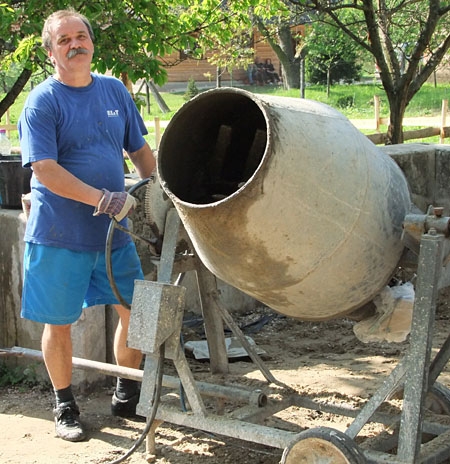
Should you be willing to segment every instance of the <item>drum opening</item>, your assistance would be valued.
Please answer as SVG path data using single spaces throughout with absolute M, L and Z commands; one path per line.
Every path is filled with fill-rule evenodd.
M 167 189 L 182 201 L 194 204 L 207 204 L 223 200 L 241 188 L 252 176 L 259 165 L 266 150 L 267 136 L 267 125 L 262 109 L 248 96 L 235 90 L 228 91 L 210 91 L 200 95 L 180 109 L 165 131 L 158 154 L 159 174 Z

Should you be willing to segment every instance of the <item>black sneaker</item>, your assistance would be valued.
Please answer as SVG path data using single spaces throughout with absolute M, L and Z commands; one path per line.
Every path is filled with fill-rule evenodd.
M 115 391 L 112 397 L 111 410 L 112 415 L 124 418 L 128 418 L 140 420 L 145 420 L 145 418 L 136 414 L 136 407 L 139 401 L 140 392 L 138 392 L 130 398 L 123 400 L 118 398 Z
M 55 418 L 55 428 L 57 436 L 67 441 L 76 442 L 84 440 L 86 435 L 82 425 L 79 420 L 80 412 L 76 403 L 73 399 L 72 401 L 62 403 L 57 406 L 53 411 Z

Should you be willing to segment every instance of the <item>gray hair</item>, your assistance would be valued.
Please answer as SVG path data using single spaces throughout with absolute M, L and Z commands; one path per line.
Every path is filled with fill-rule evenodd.
M 92 27 L 89 21 L 85 16 L 78 12 L 74 9 L 70 7 L 70 8 L 62 10 L 57 11 L 51 14 L 46 20 L 43 27 L 42 34 L 42 44 L 46 50 L 51 50 L 52 28 L 54 22 L 63 18 L 74 17 L 80 19 L 84 23 L 88 30 L 91 40 L 94 41 L 94 35 Z

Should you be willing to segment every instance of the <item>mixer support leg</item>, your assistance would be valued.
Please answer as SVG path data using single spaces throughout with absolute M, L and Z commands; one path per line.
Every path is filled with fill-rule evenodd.
M 431 232 L 422 236 L 418 264 L 416 292 L 413 317 L 410 338 L 410 345 L 407 364 L 399 438 L 398 455 L 401 461 L 411 463 L 416 462 L 420 451 L 424 404 L 425 398 L 428 391 L 428 379 L 436 305 L 439 278 L 442 267 L 443 240 L 445 236 Z
M 403 386 L 403 405 L 400 420 L 397 455 L 400 462 L 409 463 L 418 462 L 422 438 L 422 432 L 425 400 L 429 391 L 433 386 L 449 355 L 450 347 L 450 340 L 446 342 L 430 366 L 430 364 L 437 296 L 439 288 L 439 281 L 443 266 L 443 253 L 445 236 L 431 231 L 426 234 L 422 235 L 418 260 L 416 292 L 414 306 L 409 349 L 407 353 L 383 384 L 366 404 L 346 431 L 347 436 L 354 438 L 369 420 L 379 407 L 390 395 Z
M 202 310 L 207 341 L 210 354 L 210 360 L 211 372 L 215 374 L 227 374 L 229 370 L 228 358 L 226 350 L 223 322 L 220 313 L 215 310 L 215 300 L 217 289 L 216 280 L 213 274 L 210 273 L 199 259 L 197 259 L 196 272 L 197 282 Z
M 197 271 L 200 293 L 208 297 L 208 308 L 211 318 L 214 314 L 214 319 L 211 324 L 216 332 L 219 326 L 223 334 L 223 320 L 230 329 L 246 351 L 249 356 L 258 367 L 266 379 L 271 383 L 280 384 L 275 378 L 259 356 L 254 348 L 250 344 L 241 330 L 230 314 L 218 300 L 218 296 L 216 282 L 214 275 L 208 271 L 204 265 L 199 260 Z M 213 369 L 213 365 L 211 362 L 211 369 Z M 205 316 L 205 326 L 207 320 Z M 208 340 L 210 339 L 207 331 Z M 227 373 L 228 371 L 228 363 L 227 365 Z

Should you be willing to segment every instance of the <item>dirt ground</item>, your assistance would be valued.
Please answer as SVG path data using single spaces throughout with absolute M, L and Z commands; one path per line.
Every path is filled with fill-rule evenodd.
M 265 353 L 261 356 L 275 378 L 305 397 L 329 404 L 342 404 L 357 408 L 370 398 L 393 368 L 408 346 L 408 342 L 390 344 L 382 342 L 364 344 L 356 338 L 353 332 L 354 320 L 344 319 L 315 323 L 292 320 L 262 307 L 253 313 L 236 317 L 237 322 Z M 23 391 L 17 388 L 2 388 L 0 392 L 0 462 L 4 464 L 35 464 L 64 463 L 68 464 L 111 463 L 123 456 L 141 436 L 145 423 L 112 417 L 109 413 L 112 388 L 105 388 L 78 399 L 89 437 L 84 443 L 69 443 L 55 437 L 52 415 L 52 393 L 38 389 Z M 156 456 L 152 461 L 158 464 L 185 464 L 190 463 L 221 464 L 275 464 L 280 462 L 283 450 L 267 446 L 207 433 L 202 431 L 164 423 L 156 431 Z M 314 409 L 292 407 L 274 416 L 264 419 L 264 425 L 296 431 L 322 426 L 330 427 L 344 431 L 352 419 Z M 274 392 L 257 367 L 246 358 L 230 363 L 230 376 L 216 378 L 217 382 L 254 389 L 259 388 L 268 393 Z M 441 294 L 437 312 L 434 344 L 439 347 L 450 331 L 449 297 Z M 209 371 L 209 363 L 188 358 L 195 379 L 215 383 Z M 191 324 L 183 329 L 185 341 L 201 339 L 203 326 Z M 146 463 L 148 458 L 144 442 L 125 463 Z M 377 435 L 385 426 L 369 422 L 357 438 Z M 450 372 L 447 366 L 438 378 L 440 383 L 450 387 Z M 173 366 L 167 364 L 167 374 L 174 375 Z M 234 408 L 228 402 L 225 406 L 226 415 Z

